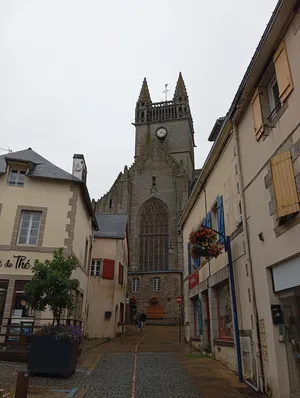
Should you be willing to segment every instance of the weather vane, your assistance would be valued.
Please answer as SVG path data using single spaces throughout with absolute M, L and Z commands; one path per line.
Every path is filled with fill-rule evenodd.
M 171 90 L 168 90 L 168 85 L 170 84 L 165 84 L 165 90 L 162 92 L 165 93 L 165 100 L 167 103 L 167 98 L 168 92 Z

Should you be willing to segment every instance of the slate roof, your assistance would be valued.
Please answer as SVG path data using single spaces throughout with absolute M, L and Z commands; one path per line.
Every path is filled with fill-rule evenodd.
M 30 148 L 24 150 L 2 155 L 0 157 L 0 174 L 6 173 L 6 166 L 7 168 L 6 160 L 11 160 L 27 162 L 31 163 L 30 171 L 27 175 L 30 177 L 34 177 L 47 178 L 71 181 L 78 182 L 82 181 L 76 177 L 53 164 L 34 151 Z
M 0 175 L 6 173 L 7 165 L 7 160 L 10 161 L 24 162 L 29 163 L 29 172 L 25 175 L 31 178 L 46 178 L 55 180 L 72 181 L 80 184 L 82 188 L 85 201 L 90 215 L 93 220 L 94 228 L 97 229 L 97 223 L 95 219 L 93 210 L 88 190 L 86 185 L 83 181 L 69 173 L 60 168 L 47 160 L 37 153 L 30 148 L 27 149 L 6 154 L 0 156 Z
M 127 215 L 123 214 L 124 215 L 116 214 L 105 214 L 97 213 L 96 218 L 98 225 L 98 231 L 95 231 L 94 236 L 97 238 L 124 239 L 126 235 Z

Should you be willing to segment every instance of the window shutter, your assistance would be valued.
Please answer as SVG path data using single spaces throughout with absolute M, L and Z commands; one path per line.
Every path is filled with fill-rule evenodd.
M 188 254 L 188 274 L 191 274 L 191 263 L 190 248 L 190 244 L 189 242 L 187 246 Z
M 290 151 L 288 151 L 277 155 L 271 159 L 271 164 L 273 184 L 275 195 L 277 214 L 278 217 L 283 217 L 295 213 L 299 211 L 299 203 L 292 161 Z
M 220 195 L 217 199 L 217 209 L 218 227 L 218 232 L 222 233 L 221 234 L 225 235 L 225 229 L 224 214 L 223 197 L 221 196 Z M 220 235 L 219 236 L 219 241 L 222 245 L 224 242 L 224 237 Z
M 286 99 L 293 89 L 293 83 L 288 60 L 284 41 L 282 42 L 276 52 L 273 58 L 274 65 L 276 73 L 276 75 L 279 91 L 279 96 L 282 103 Z
M 114 269 L 115 261 L 110 259 L 104 259 L 103 262 L 102 278 L 105 279 L 113 280 L 114 278 Z
M 252 110 L 253 114 L 254 124 L 255 135 L 259 137 L 256 138 L 259 138 L 263 132 L 264 128 L 263 122 L 263 118 L 261 102 L 260 93 L 259 89 L 257 88 L 253 96 L 252 101 Z
M 212 218 L 211 211 L 207 214 L 206 221 L 206 225 L 208 228 L 212 228 Z

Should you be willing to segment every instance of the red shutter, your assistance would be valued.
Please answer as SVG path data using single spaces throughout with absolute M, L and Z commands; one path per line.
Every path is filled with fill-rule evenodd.
M 119 263 L 119 284 L 123 285 L 123 269 L 124 269 L 121 263 Z
M 102 278 L 105 279 L 113 280 L 114 278 L 114 269 L 115 261 L 113 260 L 108 259 L 104 259 L 103 262 Z

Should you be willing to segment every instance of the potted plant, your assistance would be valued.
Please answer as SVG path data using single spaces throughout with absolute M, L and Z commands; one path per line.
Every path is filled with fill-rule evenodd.
M 196 230 L 192 230 L 189 237 L 190 247 L 190 254 L 192 258 L 207 257 L 205 258 L 214 257 L 218 257 L 221 253 L 223 248 L 219 242 L 217 238 L 217 233 L 211 229 L 203 227 L 200 227 Z
M 60 324 L 63 311 L 66 310 L 72 311 L 74 308 L 74 301 L 72 292 L 77 289 L 79 285 L 79 281 L 72 277 L 72 272 L 78 267 L 78 261 L 74 256 L 64 257 L 62 248 L 53 252 L 53 259 L 42 262 L 36 260 L 32 269 L 33 273 L 33 279 L 26 285 L 25 290 L 28 296 L 28 303 L 33 311 L 44 311 L 48 307 L 53 315 L 53 322 L 49 325 L 44 325 L 33 333 L 28 363 L 28 372 L 33 373 L 57 375 L 67 377 L 75 371 L 79 351 L 79 347 L 82 337 L 82 332 L 80 328 L 76 327 L 64 326 Z
M 129 300 L 129 303 L 132 304 L 136 304 L 137 302 L 136 296 L 131 296 Z
M 153 298 L 152 296 L 151 303 L 151 304 L 156 305 L 159 303 L 159 299 L 158 296 L 154 296 Z

